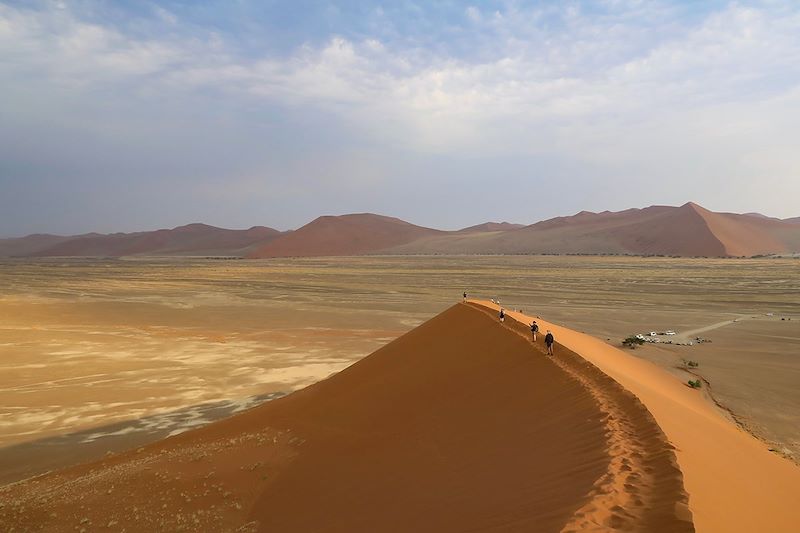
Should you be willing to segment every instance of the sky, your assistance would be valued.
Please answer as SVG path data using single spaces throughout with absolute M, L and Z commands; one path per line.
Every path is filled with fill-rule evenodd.
M 596 211 L 696 202 L 715 211 L 758 212 L 783 218 L 800 214 L 800 2 L 775 0 L 745 2 L 616 0 L 533 2 L 506 0 L 469 3 L 445 0 L 366 2 L 212 0 L 0 1 L 0 237 L 42 232 L 61 234 L 147 230 L 198 222 L 233 228 L 267 225 L 282 230 L 299 227 L 320 215 L 371 211 L 442 229 L 454 229 L 490 220 L 526 223 L 585 210 Z

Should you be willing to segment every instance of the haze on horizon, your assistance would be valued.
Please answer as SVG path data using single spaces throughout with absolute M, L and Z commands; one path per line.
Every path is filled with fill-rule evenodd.
M 150 1 L 70 1 L 0 1 L 0 238 L 43 232 L 63 234 L 148 230 L 200 221 L 217 226 L 295 228 L 322 214 L 374 212 L 441 229 L 456 229 L 492 219 L 526 223 L 585 210 L 600 211 L 695 201 L 714 211 L 758 212 L 783 218 L 798 216 L 800 144 L 800 4 L 794 1 L 674 2 L 624 0 L 560 2 L 367 2 Z

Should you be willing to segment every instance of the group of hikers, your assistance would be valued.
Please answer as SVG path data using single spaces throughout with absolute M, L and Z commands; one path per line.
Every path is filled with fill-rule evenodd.
M 544 339 L 547 349 L 547 354 L 553 356 L 553 351 L 554 337 L 551 331 L 548 329 Z M 530 325 L 532 337 L 533 342 L 536 342 L 539 329 L 538 323 L 534 320 Z
M 547 350 L 547 354 L 552 357 L 553 353 L 554 337 L 550 330 L 547 330 L 544 340 Z M 537 335 L 539 331 L 539 326 L 535 319 L 530 325 L 533 343 L 537 342 Z M 504 308 L 500 306 L 499 315 L 499 322 L 504 323 L 506 314 Z M 467 293 L 466 290 L 463 294 L 463 301 L 467 303 Z M 491 299 L 492 303 L 499 305 L 500 303 L 499 299 Z

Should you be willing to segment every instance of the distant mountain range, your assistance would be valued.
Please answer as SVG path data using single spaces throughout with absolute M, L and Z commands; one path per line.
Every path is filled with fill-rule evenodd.
M 718 257 L 788 253 L 800 251 L 800 224 L 758 216 L 712 212 L 694 203 L 688 203 L 680 207 L 658 206 L 614 212 L 593 213 L 584 211 L 572 216 L 555 218 L 517 229 L 501 232 L 429 238 L 393 248 L 394 253 L 496 254 L 565 253 L 697 256 Z
M 595 213 L 583 211 L 575 215 L 550 219 L 527 226 L 505 222 L 489 222 L 456 231 L 444 231 L 418 226 L 399 219 L 368 213 L 337 216 L 322 216 L 294 231 L 281 232 L 268 227 L 256 226 L 246 230 L 232 230 L 197 224 L 146 232 L 63 236 L 37 234 L 15 239 L 0 239 L 0 257 L 228 256 L 258 258 L 332 256 L 383 254 L 610 254 L 723 257 L 794 253 L 800 252 L 800 217 L 782 220 L 757 213 L 738 214 L 712 212 L 691 202 L 679 207 L 658 206 L 614 212 Z
M 21 238 L 0 240 L 0 256 L 25 257 L 111 257 L 134 256 L 242 256 L 251 253 L 251 248 L 263 245 L 283 234 L 275 229 L 258 226 L 245 230 L 232 230 L 196 223 L 169 229 L 131 233 L 98 234 L 93 233 L 69 237 L 37 234 Z

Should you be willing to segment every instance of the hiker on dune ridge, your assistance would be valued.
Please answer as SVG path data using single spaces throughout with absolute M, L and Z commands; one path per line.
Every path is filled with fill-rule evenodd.
M 547 347 L 547 353 L 550 357 L 551 356 L 553 355 L 553 351 L 554 337 L 550 330 L 548 330 L 545 339 L 545 343 Z

